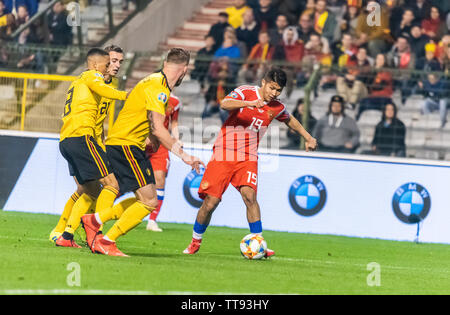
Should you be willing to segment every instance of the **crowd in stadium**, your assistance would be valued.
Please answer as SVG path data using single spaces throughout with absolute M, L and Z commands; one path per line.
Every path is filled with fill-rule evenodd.
M 15 43 L 22 47 L 35 44 L 49 44 L 58 47 L 65 47 L 72 44 L 73 37 L 72 28 L 67 22 L 67 12 L 63 1 L 59 1 L 55 3 L 50 11 L 46 16 L 46 21 L 38 19 L 16 36 L 12 36 L 16 30 L 20 29 L 23 25 L 29 21 L 31 17 L 37 13 L 38 4 L 38 0 L 0 0 L 0 19 L 4 16 L 4 23 L 0 23 L 0 43 Z M 59 58 L 60 54 L 54 53 L 51 57 L 43 55 L 39 50 L 35 51 L 30 51 L 26 49 L 20 49 L 13 53 L 0 46 L 0 50 L 0 67 L 14 67 L 21 70 L 30 70 L 34 72 L 44 73 L 46 64 L 55 62 Z M 45 60 L 50 58 L 53 60 Z
M 280 64 L 290 77 L 286 94 L 289 98 L 295 85 L 301 87 L 307 82 L 315 65 L 321 65 L 324 69 L 319 85 L 320 89 L 335 88 L 341 100 L 340 114 L 346 109 L 355 110 L 356 121 L 368 108 L 383 111 L 383 120 L 377 128 L 373 144 L 373 153 L 401 156 L 405 156 L 405 125 L 396 117 L 397 107 L 392 98 L 395 91 L 400 91 L 402 105 L 412 94 L 424 94 L 422 115 L 439 110 L 441 119 L 441 127 L 445 126 L 450 97 L 449 93 L 450 61 L 450 1 L 424 0 L 394 0 L 380 1 L 344 0 L 236 0 L 233 6 L 220 13 L 218 22 L 212 26 L 205 40 L 205 47 L 199 51 L 192 76 L 199 81 L 205 93 L 206 105 L 203 117 L 209 116 L 221 99 L 237 85 L 256 82 L 272 64 Z M 359 133 L 355 122 L 342 123 L 338 116 L 333 116 L 335 121 L 327 123 L 318 122 L 314 131 L 323 149 L 334 143 L 331 151 L 354 152 L 358 145 Z M 341 137 L 335 133 L 336 126 L 346 128 Z M 329 133 L 319 130 L 333 126 Z M 370 19 L 375 19 L 374 25 L 369 25 Z M 378 7 L 378 15 L 371 10 Z M 330 113 L 334 110 L 330 103 Z

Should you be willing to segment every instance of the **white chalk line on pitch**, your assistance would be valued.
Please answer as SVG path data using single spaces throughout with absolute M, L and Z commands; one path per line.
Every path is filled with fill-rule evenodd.
M 316 260 L 312 259 L 296 258 L 282 257 L 277 256 L 269 259 L 287 261 L 312 264 L 317 265 L 333 265 L 352 266 L 365 269 L 367 268 L 367 264 L 350 263 L 346 262 L 323 260 Z M 396 270 L 412 271 L 429 272 L 450 273 L 450 269 L 439 269 L 425 268 L 402 266 L 397 266 L 380 264 L 381 268 Z M 230 257 L 230 255 L 219 254 L 211 252 L 201 252 L 213 256 L 226 257 Z M 37 241 L 41 242 L 46 240 L 44 239 L 40 239 L 24 237 L 19 237 L 19 238 L 32 241 Z M 128 245 L 127 248 L 138 249 L 147 249 L 147 248 L 139 246 Z M 5 236 L 0 235 L 0 238 L 11 239 L 17 239 L 17 237 L 13 237 Z M 176 257 L 168 257 L 165 259 L 179 259 Z
M 93 289 L 89 290 L 77 289 L 13 289 L 9 290 L 0 290 L 0 295 L 66 295 L 70 294 L 89 295 L 275 295 L 272 293 L 246 293 L 224 292 L 214 292 L 198 291 L 194 292 L 186 291 L 138 291 L 116 290 L 97 290 Z M 280 294 L 274 294 L 277 295 L 288 295 L 282 293 Z

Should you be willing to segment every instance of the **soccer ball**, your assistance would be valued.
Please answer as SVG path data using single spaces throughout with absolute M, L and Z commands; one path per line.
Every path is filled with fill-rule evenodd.
M 247 259 L 253 260 L 260 259 L 264 257 L 267 249 L 267 245 L 265 240 L 261 235 L 253 234 L 248 234 L 241 240 L 240 245 L 240 250 L 242 255 Z

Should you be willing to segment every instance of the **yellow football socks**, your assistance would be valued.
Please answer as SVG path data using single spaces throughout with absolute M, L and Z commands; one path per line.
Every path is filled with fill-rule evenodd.
M 129 207 L 126 210 L 115 224 L 111 228 L 106 235 L 107 239 L 114 241 L 122 235 L 126 234 L 128 232 L 140 223 L 141 223 L 143 219 L 156 208 L 149 207 L 139 201 L 136 201 Z
M 66 224 L 65 232 L 67 232 L 73 235 L 75 231 L 76 231 L 80 224 L 80 221 L 82 216 L 87 213 L 87 212 L 94 203 L 95 199 L 86 194 L 82 194 L 73 206 L 71 215 L 67 221 L 67 226 Z
M 63 233 L 66 226 L 68 220 L 72 212 L 73 207 L 76 202 L 79 198 L 80 197 L 78 193 L 76 191 L 69 199 L 66 203 L 64 209 L 56 226 L 54 230 L 54 232 L 61 233 Z
M 118 191 L 114 188 L 110 186 L 105 186 L 102 190 L 97 200 L 96 208 L 96 212 L 99 212 L 105 209 L 110 208 L 112 207 L 116 198 L 118 194 Z
M 129 207 L 137 201 L 135 197 L 134 197 L 123 200 L 115 205 L 111 208 L 105 209 L 99 212 L 98 214 L 100 219 L 102 223 L 105 223 L 111 220 L 118 220 L 122 215 L 128 207 Z

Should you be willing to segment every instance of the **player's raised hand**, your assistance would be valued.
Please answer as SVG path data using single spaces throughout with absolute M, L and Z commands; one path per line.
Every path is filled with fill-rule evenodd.
M 315 138 L 311 137 L 312 138 L 306 139 L 305 144 L 305 148 L 306 152 L 313 151 L 315 151 L 317 148 L 317 140 Z

